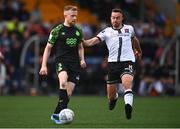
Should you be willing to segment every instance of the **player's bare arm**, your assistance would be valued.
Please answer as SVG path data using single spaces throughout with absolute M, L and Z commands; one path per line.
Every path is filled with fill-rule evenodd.
M 141 60 L 142 55 L 142 51 L 140 45 L 140 43 L 137 37 L 135 35 L 132 39 L 132 43 L 134 52 L 136 57 L 137 57 L 138 60 Z
M 47 44 L 44 51 L 42 63 L 41 68 L 39 74 L 42 75 L 47 75 L 48 73 L 47 66 L 47 62 L 51 52 L 51 50 L 53 46 L 52 44 L 48 43 Z
M 86 46 L 92 46 L 97 44 L 101 41 L 100 40 L 98 37 L 94 37 L 92 38 L 87 40 L 83 40 L 83 44 Z
M 85 68 L 86 67 L 86 63 L 84 59 L 84 48 L 81 42 L 78 47 L 79 51 L 79 55 L 81 68 Z

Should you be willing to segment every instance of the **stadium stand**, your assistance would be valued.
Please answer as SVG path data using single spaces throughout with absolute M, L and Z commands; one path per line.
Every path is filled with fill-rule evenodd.
M 40 39 L 41 43 L 40 52 L 40 60 L 45 46 L 50 29 L 56 24 L 63 19 L 62 10 L 65 4 L 75 4 L 80 8 L 79 13 L 79 22 L 82 27 L 85 38 L 90 38 L 106 26 L 109 26 L 109 11 L 114 7 L 121 7 L 125 12 L 126 22 L 134 25 L 137 35 L 140 39 L 143 52 L 143 59 L 138 66 L 137 75 L 135 81 L 134 91 L 140 95 L 152 95 L 156 96 L 161 95 L 174 95 L 175 91 L 174 86 L 175 85 L 174 81 L 175 77 L 174 73 L 175 55 L 175 43 L 171 40 L 175 37 L 174 27 L 174 21 L 170 18 L 154 4 L 148 0 L 144 0 L 144 13 L 142 18 L 140 13 L 141 5 L 140 1 L 134 0 L 129 1 L 125 0 L 120 1 L 116 0 L 113 1 L 109 0 L 102 1 L 98 0 L 85 1 L 85 0 L 11 0 L 0 0 L 0 20 L 2 21 L 0 24 L 0 51 L 5 57 L 3 61 L 0 62 L 6 66 L 6 83 L 2 94 L 29 94 L 29 89 L 34 85 L 32 84 L 34 77 L 34 61 L 35 57 L 34 52 L 33 45 L 30 46 L 27 52 L 25 63 L 26 63 L 26 67 L 22 70 L 19 65 L 22 49 L 31 37 L 37 35 Z M 86 60 L 88 64 L 88 68 L 82 71 L 82 77 L 78 88 L 76 89 L 75 94 L 105 94 L 105 89 L 106 65 L 107 53 L 105 45 L 98 45 L 91 48 L 85 48 Z M 39 84 L 39 94 L 48 94 L 56 93 L 57 85 L 55 70 L 54 71 L 52 58 L 49 62 L 50 72 L 47 78 L 40 77 Z M 160 65 L 160 59 L 165 49 L 169 44 L 173 44 L 165 60 L 166 64 Z M 86 87 L 82 86 L 86 84 Z
M 63 15 L 62 11 L 64 6 L 69 4 L 76 5 L 77 5 L 76 3 L 69 0 L 37 0 L 33 0 L 29 1 L 25 0 L 20 0 L 25 4 L 25 8 L 30 12 L 31 12 L 36 8 L 38 8 L 42 15 L 43 20 L 44 22 L 48 22 L 53 23 L 58 22 L 63 20 Z M 98 25 L 98 21 L 96 17 L 87 9 L 85 9 L 79 8 L 78 21 L 81 23 L 87 23 L 93 25 Z M 87 19 L 88 16 L 88 21 Z

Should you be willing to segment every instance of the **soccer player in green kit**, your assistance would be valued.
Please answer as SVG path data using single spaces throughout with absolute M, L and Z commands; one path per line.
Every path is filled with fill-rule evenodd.
M 79 79 L 79 73 L 80 67 L 85 69 L 86 65 L 84 58 L 84 49 L 82 43 L 83 39 L 82 30 L 74 24 L 76 24 L 76 23 L 78 11 L 76 6 L 68 5 L 64 7 L 64 23 L 58 25 L 51 30 L 47 44 L 44 51 L 42 63 L 40 71 L 40 75 L 47 75 L 48 73 L 47 65 L 47 61 L 50 55 L 51 51 L 52 48 L 55 47 L 55 55 L 56 69 L 59 81 L 59 98 L 57 106 L 54 112 L 54 114 L 52 114 L 51 119 L 53 121 L 57 124 L 61 124 L 61 120 L 60 122 L 59 119 L 58 115 L 62 109 L 66 109 L 69 102 L 70 97 L 72 94 L 74 88 Z

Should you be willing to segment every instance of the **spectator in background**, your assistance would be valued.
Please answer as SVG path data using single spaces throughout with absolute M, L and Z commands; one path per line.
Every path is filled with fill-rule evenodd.
M 19 63 L 20 62 L 20 58 L 22 47 L 21 43 L 17 36 L 17 33 L 12 33 L 11 36 L 12 46 L 10 54 L 10 66 L 11 82 L 11 90 L 10 90 L 12 94 L 19 94 L 20 92 L 21 91 L 22 91 L 21 79 L 22 79 Z
M 6 67 L 3 61 L 4 59 L 4 57 L 0 51 L 0 95 L 3 95 L 4 93 L 5 84 L 6 80 Z
M 31 20 L 36 23 L 40 23 L 42 20 L 42 15 L 40 10 L 39 9 L 39 3 L 37 0 L 37 2 L 33 9 L 31 13 Z
M 4 20 L 3 19 L 3 8 L 4 10 L 3 2 L 4 1 L 0 0 L 0 21 Z
M 93 34 L 91 26 L 88 24 L 85 23 L 81 25 L 84 37 L 84 38 L 88 38 L 92 37 L 92 32 Z

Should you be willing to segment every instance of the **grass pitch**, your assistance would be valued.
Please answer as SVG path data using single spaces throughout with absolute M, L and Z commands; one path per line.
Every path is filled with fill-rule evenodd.
M 70 101 L 69 106 L 75 113 L 75 119 L 71 124 L 67 125 L 55 125 L 50 119 L 51 113 L 53 113 L 55 107 L 57 102 L 58 97 L 52 97 L 42 96 L 38 97 L 18 96 L 0 96 L 0 128 L 8 128 L 6 127 L 13 128 L 180 128 L 180 97 L 160 97 L 156 98 L 152 97 L 135 97 L 134 102 L 133 115 L 131 120 L 126 120 L 124 112 L 124 104 L 123 99 L 124 98 L 120 97 L 117 103 L 116 108 L 112 111 L 108 111 L 107 101 L 106 97 L 92 96 L 73 96 Z

